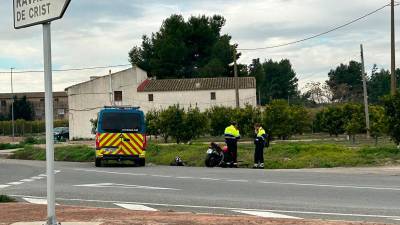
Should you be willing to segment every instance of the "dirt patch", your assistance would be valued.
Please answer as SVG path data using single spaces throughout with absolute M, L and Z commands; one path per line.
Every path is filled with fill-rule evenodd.
M 0 143 L 15 143 L 24 141 L 25 138 L 23 137 L 14 137 L 14 141 L 13 142 L 13 138 L 9 136 L 0 136 Z
M 212 224 L 219 225 L 232 225 L 236 224 L 257 225 L 368 225 L 383 225 L 376 223 L 347 222 L 337 221 L 303 220 L 268 219 L 259 217 L 243 216 L 232 216 L 216 215 L 184 213 L 158 212 L 153 212 L 133 211 L 122 209 L 91 208 L 85 207 L 57 206 L 57 219 L 62 222 L 102 222 L 102 225 L 192 225 L 208 225 Z M 6 204 L 0 204 L 0 224 L 10 224 L 16 222 L 45 221 L 46 216 L 46 205 L 36 205 L 21 203 Z

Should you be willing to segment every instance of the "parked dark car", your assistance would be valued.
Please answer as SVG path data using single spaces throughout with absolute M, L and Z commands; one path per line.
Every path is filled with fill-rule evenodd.
M 58 141 L 67 140 L 69 139 L 69 128 L 67 127 L 55 127 L 53 131 L 54 139 Z

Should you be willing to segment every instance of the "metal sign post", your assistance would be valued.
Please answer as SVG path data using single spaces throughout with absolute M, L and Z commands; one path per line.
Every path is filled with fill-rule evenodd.
M 55 213 L 55 192 L 54 188 L 55 184 L 54 165 L 54 148 L 53 125 L 53 106 L 52 73 L 51 46 L 51 26 L 50 22 L 43 24 L 43 40 L 44 70 L 45 92 L 45 109 L 46 131 L 46 156 L 47 178 L 47 198 L 48 206 L 47 210 L 48 212 L 47 225 L 56 225 L 57 223 Z
M 52 78 L 52 68 L 51 45 L 51 26 L 49 22 L 62 18 L 71 0 L 43 0 L 37 1 L 17 0 L 13 0 L 14 25 L 15 29 L 23 28 L 40 24 L 43 24 L 43 40 L 44 70 L 45 92 L 45 109 L 46 131 L 46 156 L 47 190 L 47 225 L 57 225 L 55 209 L 55 189 L 54 160 L 53 118 L 53 101 Z

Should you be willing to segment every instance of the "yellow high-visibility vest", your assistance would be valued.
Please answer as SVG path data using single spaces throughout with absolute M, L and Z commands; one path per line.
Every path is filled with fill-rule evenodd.
M 230 125 L 232 126 L 228 126 L 225 130 L 224 134 L 225 138 L 238 139 L 240 138 L 240 134 L 239 130 L 234 127 L 236 126 Z

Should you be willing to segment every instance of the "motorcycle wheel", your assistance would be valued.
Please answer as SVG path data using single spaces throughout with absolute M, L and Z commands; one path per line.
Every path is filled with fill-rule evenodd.
M 220 160 L 219 161 L 215 155 L 207 155 L 205 161 L 206 168 L 207 167 L 211 167 L 209 168 L 217 166 L 219 164 Z

